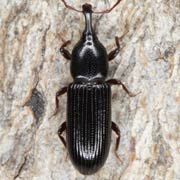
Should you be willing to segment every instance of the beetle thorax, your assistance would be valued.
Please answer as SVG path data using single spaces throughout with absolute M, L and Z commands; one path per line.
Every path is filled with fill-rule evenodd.
M 92 12 L 87 11 L 89 12 L 84 12 L 85 18 L 85 28 L 83 32 L 82 36 L 79 42 L 77 43 L 72 52 L 71 71 L 72 76 L 75 80 L 90 81 L 104 81 L 107 75 L 108 70 L 107 53 L 105 48 L 99 41 L 92 27 L 92 22 L 91 18 Z

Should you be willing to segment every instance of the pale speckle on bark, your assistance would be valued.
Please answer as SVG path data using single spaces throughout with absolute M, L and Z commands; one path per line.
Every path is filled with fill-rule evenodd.
M 0 2 L 0 180 L 7 180 L 83 180 L 107 180 L 180 180 L 180 174 L 180 0 L 124 0 L 109 14 L 99 16 L 93 15 L 93 21 L 99 38 L 109 51 L 115 46 L 114 37 L 126 34 L 121 43 L 121 52 L 114 61 L 110 62 L 109 78 L 113 77 L 122 80 L 132 92 L 142 91 L 138 96 L 131 98 L 119 87 L 112 87 L 112 120 L 119 124 L 121 131 L 121 141 L 118 153 L 124 162 L 122 166 L 115 157 L 113 151 L 115 143 L 115 136 L 113 136 L 111 150 L 107 162 L 99 172 L 91 176 L 83 176 L 76 171 L 68 158 L 64 147 L 57 136 L 57 130 L 59 126 L 66 118 L 66 95 L 60 97 L 60 113 L 54 118 L 50 120 L 48 118 L 53 112 L 55 108 L 55 94 L 58 89 L 68 84 L 72 81 L 69 70 L 69 63 L 59 54 L 59 48 L 63 40 L 71 40 L 72 44 L 67 47 L 71 50 L 80 37 L 84 24 L 83 15 L 66 9 L 60 0 L 38 0 L 34 1 L 20 0 L 5 0 Z M 99 8 L 108 7 L 110 1 L 94 1 L 94 7 Z M 83 1 L 70 1 L 78 8 Z

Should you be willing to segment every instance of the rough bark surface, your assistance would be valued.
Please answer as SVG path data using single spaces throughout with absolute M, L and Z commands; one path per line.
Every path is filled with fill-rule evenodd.
M 115 143 L 115 134 L 112 139 L 111 151 L 105 165 L 97 174 L 90 176 L 83 176 L 76 171 L 69 160 L 65 149 L 57 135 L 58 126 L 66 119 L 66 94 L 60 98 L 60 113 L 51 120 L 47 119 L 53 112 L 55 108 L 55 95 L 58 90 L 72 81 L 69 71 L 69 63 L 59 54 L 59 48 L 64 39 L 72 41 L 68 48 L 71 49 L 80 37 L 84 24 L 84 20 L 82 14 L 67 10 L 60 0 L 38 0 L 34 1 L 22 0 L 0 0 L 0 7 L 0 180 L 69 180 L 80 179 L 92 180 L 150 180 L 180 180 L 180 0 L 124 0 L 109 14 L 93 16 L 93 22 L 99 38 L 109 51 L 115 46 L 114 37 L 126 34 L 121 42 L 121 52 L 115 60 L 110 63 L 109 78 L 121 79 L 132 92 L 142 91 L 138 96 L 131 98 L 119 87 L 112 87 L 112 120 L 119 124 L 121 131 L 121 141 L 118 153 L 123 161 L 123 165 L 116 159 L 113 151 Z M 108 7 L 111 1 L 91 1 L 95 8 Z M 68 1 L 78 8 L 83 1 Z

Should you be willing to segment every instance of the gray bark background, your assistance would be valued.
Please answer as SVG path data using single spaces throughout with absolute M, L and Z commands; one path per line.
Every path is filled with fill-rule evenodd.
M 121 131 L 121 141 L 118 153 L 123 161 L 123 165 L 116 159 L 113 152 L 116 137 L 112 135 L 112 146 L 107 162 L 99 172 L 91 176 L 84 176 L 78 173 L 73 167 L 62 144 L 57 135 L 58 126 L 66 119 L 66 94 L 60 98 L 60 113 L 51 120 L 47 119 L 55 109 L 55 92 L 72 81 L 69 71 L 69 63 L 59 54 L 59 48 L 63 40 L 72 40 L 71 45 L 67 48 L 71 49 L 80 37 L 84 24 L 84 18 L 81 14 L 65 9 L 60 0 L 38 0 L 34 1 L 20 0 L 0 0 L 0 180 L 72 180 L 76 179 L 97 180 L 118 180 L 180 180 L 180 0 L 124 0 L 109 14 L 93 16 L 93 22 L 99 38 L 109 51 L 115 46 L 114 37 L 122 35 L 127 32 L 121 43 L 121 52 L 114 61 L 110 62 L 109 78 L 121 79 L 132 92 L 142 91 L 138 96 L 131 98 L 119 87 L 112 87 L 112 120 L 119 124 Z M 109 1 L 91 1 L 94 7 L 98 9 L 109 6 Z M 83 1 L 73 1 L 74 6 L 79 8 Z

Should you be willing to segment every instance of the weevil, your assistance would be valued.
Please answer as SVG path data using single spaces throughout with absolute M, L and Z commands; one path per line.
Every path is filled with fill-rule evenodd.
M 82 5 L 82 11 L 76 9 L 68 4 L 63 0 L 62 1 L 66 7 L 72 10 L 83 13 L 85 18 L 85 27 L 79 42 L 74 47 L 71 54 L 65 47 L 71 42 L 69 41 L 64 42 L 60 49 L 61 54 L 68 60 L 70 60 L 70 71 L 74 81 L 66 87 L 61 88 L 56 94 L 55 103 L 56 101 L 56 108 L 53 116 L 57 114 L 59 110 L 59 97 L 67 92 L 67 120 L 62 123 L 58 131 L 59 138 L 67 149 L 71 161 L 75 168 L 82 174 L 89 175 L 97 172 L 104 164 L 108 156 L 110 147 L 112 130 L 116 133 L 117 137 L 116 140 L 115 153 L 118 158 L 117 152 L 120 141 L 120 130 L 115 122 L 111 121 L 111 85 L 121 85 L 122 87 L 131 97 L 137 95 L 130 92 L 120 80 L 114 79 L 106 80 L 108 72 L 108 62 L 112 60 L 116 57 L 120 50 L 119 38 L 115 36 L 116 48 L 109 53 L 107 53 L 106 49 L 99 40 L 92 26 L 92 13 L 107 13 L 116 7 L 121 0 L 119 0 L 109 9 L 99 12 L 93 11 L 91 5 L 86 3 Z M 66 131 L 66 140 L 64 137 L 62 132 Z

